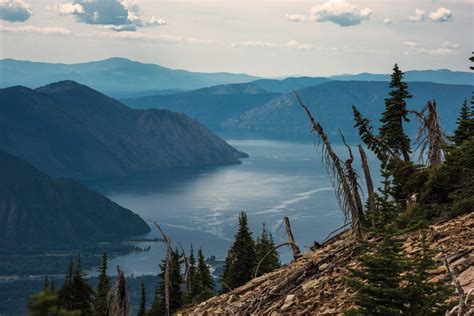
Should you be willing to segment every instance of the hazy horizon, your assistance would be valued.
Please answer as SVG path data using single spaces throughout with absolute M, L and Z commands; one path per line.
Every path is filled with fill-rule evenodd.
M 262 77 L 313 76 L 326 76 L 339 74 L 374 73 L 388 74 L 397 61 L 403 70 L 448 69 L 455 71 L 469 71 L 469 57 L 474 48 L 471 36 L 473 24 L 473 3 L 465 0 L 451 1 L 436 0 L 408 1 L 341 0 L 263 1 L 236 1 L 102 0 L 2 0 L 0 4 L 0 57 L 58 63 L 76 63 L 118 56 L 146 63 L 158 64 L 169 68 L 203 72 L 221 72 L 244 73 Z

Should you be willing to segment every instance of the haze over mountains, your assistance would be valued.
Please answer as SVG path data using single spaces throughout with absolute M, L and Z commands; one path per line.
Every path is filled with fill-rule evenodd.
M 10 249 L 18 251 L 24 248 L 69 246 L 115 240 L 121 240 L 150 231 L 148 225 L 136 214 L 118 205 L 100 194 L 90 190 L 75 181 L 66 179 L 53 179 L 22 160 L 0 150 L 0 171 L 2 175 L 0 179 L 0 246 L 3 250 Z
M 177 91 L 191 90 L 218 85 L 236 83 L 246 83 L 251 81 L 269 92 L 283 93 L 322 83 L 329 80 L 387 81 L 391 77 L 387 74 L 373 74 L 365 73 L 353 75 L 339 75 L 326 78 L 316 77 L 291 77 L 282 80 L 270 79 L 263 79 L 245 74 L 217 73 L 205 73 L 171 69 L 159 65 L 143 63 L 122 58 L 110 58 L 104 60 L 74 64 L 67 64 L 36 62 L 7 59 L 0 60 L 0 87 L 2 88 L 19 85 L 35 88 L 57 81 L 68 80 L 73 80 L 111 96 L 121 98 L 168 93 L 173 93 Z M 425 81 L 449 84 L 474 84 L 474 74 L 466 72 L 443 70 L 424 70 L 406 71 L 406 81 Z
M 236 164 L 243 155 L 196 121 L 183 114 L 174 113 L 166 110 L 134 110 L 92 89 L 72 81 L 62 81 L 33 90 L 29 88 L 18 86 L 0 90 L 0 148 L 30 162 L 42 171 L 53 177 L 69 177 L 75 179 L 92 179 L 118 177 L 147 171 L 178 167 L 193 167 L 224 164 Z

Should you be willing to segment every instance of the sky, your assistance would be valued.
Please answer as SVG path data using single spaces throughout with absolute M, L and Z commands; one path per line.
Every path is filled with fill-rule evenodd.
M 447 69 L 468 71 L 469 59 L 473 50 L 474 0 L 370 0 L 366 1 L 346 0 L 313 0 L 309 1 L 287 0 L 243 0 L 239 1 L 221 0 L 0 0 L 0 58 L 12 58 L 24 60 L 66 63 L 73 63 L 119 57 L 191 71 L 244 73 L 268 77 L 277 77 L 293 75 L 324 76 L 337 74 L 366 72 L 389 73 L 394 63 L 398 63 L 403 70 L 422 69 Z

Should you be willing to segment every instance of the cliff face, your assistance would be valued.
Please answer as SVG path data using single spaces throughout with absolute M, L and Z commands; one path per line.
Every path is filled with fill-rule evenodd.
M 353 236 L 347 231 L 324 243 L 318 250 L 306 252 L 302 257 L 285 267 L 257 278 L 230 293 L 215 297 L 192 308 L 183 312 L 181 315 L 339 315 L 351 307 L 351 303 L 354 293 L 348 286 L 344 279 L 350 275 L 348 269 L 357 267 L 357 262 L 353 256 L 353 252 L 357 243 Z M 474 212 L 446 222 L 429 227 L 428 237 L 437 254 L 435 258 L 440 266 L 432 272 L 432 278 L 450 283 L 450 278 L 443 263 L 444 257 L 448 260 L 451 269 L 457 274 L 457 278 L 466 293 L 474 288 Z M 409 255 L 417 250 L 416 243 L 420 236 L 420 232 L 413 232 L 405 236 L 405 249 Z
M 0 248 L 18 250 L 26 247 L 33 249 L 39 246 L 54 247 L 67 245 L 71 246 L 108 241 L 122 240 L 132 236 L 145 233 L 150 230 L 147 224 L 136 214 L 120 206 L 98 193 L 88 189 L 73 180 L 63 179 L 53 179 L 37 170 L 28 163 L 4 152 L 0 151 L 0 216 Z
M 36 167 L 54 177 L 65 177 L 77 179 L 94 179 L 124 176 L 147 171 L 178 167 L 194 167 L 224 164 L 237 164 L 242 154 L 197 122 L 184 115 L 164 110 L 134 110 L 92 89 L 71 81 L 56 83 L 33 90 L 23 87 L 14 87 L 0 90 L 0 148 L 30 162 Z

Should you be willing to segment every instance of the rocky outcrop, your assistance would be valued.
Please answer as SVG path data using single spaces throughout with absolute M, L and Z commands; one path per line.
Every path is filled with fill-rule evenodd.
M 349 232 L 344 232 L 326 242 L 319 248 L 306 253 L 300 258 L 285 267 L 257 278 L 230 293 L 215 297 L 181 313 L 183 315 L 340 315 L 351 306 L 354 293 L 348 286 L 344 279 L 350 275 L 348 269 L 357 267 L 354 252 L 357 243 L 353 235 Z M 432 279 L 452 283 L 443 261 L 446 259 L 466 294 L 474 288 L 474 212 L 471 213 L 446 222 L 430 226 L 428 230 L 428 235 L 432 246 L 436 251 L 436 259 L 439 264 L 438 268 L 432 272 Z M 417 251 L 417 241 L 420 236 L 420 232 L 413 232 L 406 235 L 404 247 L 407 253 L 411 254 Z

